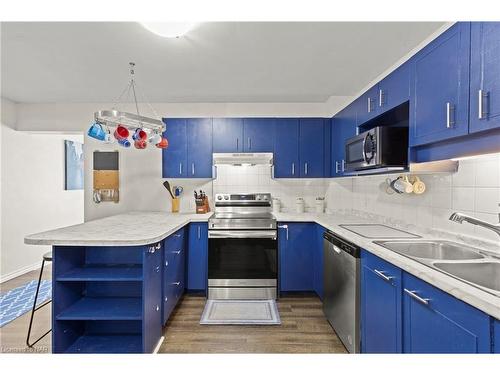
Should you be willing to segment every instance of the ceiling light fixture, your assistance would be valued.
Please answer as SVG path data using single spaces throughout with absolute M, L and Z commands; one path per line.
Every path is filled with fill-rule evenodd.
M 160 36 L 168 38 L 178 38 L 184 35 L 196 26 L 196 23 L 184 22 L 148 22 L 144 23 L 139 23 L 149 31 Z

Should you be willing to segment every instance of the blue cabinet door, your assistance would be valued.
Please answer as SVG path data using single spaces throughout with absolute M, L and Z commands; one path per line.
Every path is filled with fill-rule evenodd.
M 493 323 L 493 334 L 494 332 L 493 339 L 493 352 L 496 353 L 500 353 L 500 321 L 498 320 L 494 320 Z
M 324 173 L 324 119 L 320 118 L 301 118 L 299 121 L 299 152 L 300 168 L 299 175 L 303 178 L 312 178 L 323 177 Z
M 403 273 L 403 303 L 404 307 L 403 314 L 403 330 L 404 334 L 403 349 L 404 353 L 488 353 L 491 349 L 490 326 L 490 317 L 482 312 L 421 280 L 407 273 Z
M 323 251 L 323 235 L 325 228 L 320 225 L 316 224 L 316 236 L 315 241 L 313 244 L 314 247 L 313 252 L 313 288 L 317 295 L 323 300 L 323 290 L 324 286 L 323 277 L 324 273 L 323 268 L 323 258 L 324 260 Z
M 359 110 L 357 114 L 357 125 L 359 126 L 372 119 L 380 113 L 378 106 L 378 100 L 379 94 L 378 85 L 375 85 L 362 95 L 358 99 L 358 103 L 362 103 L 359 106 Z
M 186 124 L 187 128 L 187 177 L 194 178 L 212 178 L 212 118 L 197 118 L 195 119 L 188 119 Z
M 410 62 L 406 62 L 394 71 L 392 72 L 379 83 L 378 87 L 377 110 L 379 114 L 394 108 L 399 105 L 409 100 L 410 81 Z
M 186 119 L 164 119 L 166 126 L 166 130 L 162 135 L 167 138 L 169 142 L 169 147 L 162 150 L 162 178 L 183 178 L 187 177 L 187 138 Z
M 401 299 L 402 287 L 402 271 L 397 267 L 377 257 L 366 251 L 362 251 L 361 258 L 361 347 L 362 353 L 402 353 L 402 303 Z
M 331 141 L 331 177 L 338 177 L 343 176 L 345 169 L 345 141 L 350 138 L 356 135 L 356 121 L 357 107 L 359 107 L 359 102 L 354 102 L 334 116 L 332 120 Z
M 283 292 L 300 291 L 313 291 L 313 258 L 314 246 L 310 246 L 315 242 L 315 224 L 311 223 L 280 223 L 278 235 L 279 255 L 280 262 L 279 267 L 280 290 Z
M 208 249 L 208 227 L 207 223 L 193 223 L 189 225 L 188 246 L 187 269 L 187 290 L 194 290 L 206 292 L 207 285 Z
M 143 300 L 143 317 L 142 321 L 143 345 L 143 352 L 147 353 L 151 353 L 157 344 L 162 332 L 162 309 L 161 305 L 162 293 L 162 274 L 161 270 L 162 254 L 161 248 L 156 250 L 152 247 L 145 247 L 143 251 L 143 284 L 142 288 Z
M 243 121 L 243 137 L 244 141 L 243 148 L 243 152 L 273 152 L 275 129 L 275 119 L 271 118 L 245 118 Z
M 243 119 L 239 118 L 213 118 L 213 153 L 228 153 L 243 152 Z
M 457 23 L 421 50 L 412 60 L 410 84 L 411 88 L 410 95 L 411 99 L 410 122 L 410 145 L 414 146 L 431 143 L 464 135 L 468 133 L 469 100 L 469 64 L 470 42 L 470 23 Z
M 299 120 L 295 118 L 277 118 L 275 124 L 274 155 L 274 178 L 295 178 L 299 177 Z
M 500 127 L 500 22 L 473 22 L 471 26 L 471 51 L 470 92 L 470 132 L 476 132 Z
M 185 228 L 180 229 L 165 239 L 164 243 L 163 260 L 163 324 L 165 324 L 171 314 L 184 291 L 185 285 Z

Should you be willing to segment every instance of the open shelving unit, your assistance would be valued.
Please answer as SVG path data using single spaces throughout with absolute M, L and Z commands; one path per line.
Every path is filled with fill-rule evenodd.
M 152 352 L 161 336 L 161 254 L 162 242 L 146 246 L 110 247 L 90 246 L 55 246 L 53 250 L 53 318 L 52 348 L 54 353 L 135 353 Z

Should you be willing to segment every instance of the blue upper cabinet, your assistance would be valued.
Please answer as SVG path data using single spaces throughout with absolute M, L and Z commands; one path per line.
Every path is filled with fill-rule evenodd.
M 439 141 L 467 134 L 468 130 L 469 98 L 469 66 L 470 44 L 470 23 L 457 23 L 421 50 L 412 60 L 410 76 L 410 97 L 411 101 L 410 120 L 410 145 L 415 146 Z
M 197 118 L 195 119 L 188 119 L 186 124 L 187 132 L 187 177 L 192 178 L 212 178 L 212 118 Z
M 404 294 L 403 299 L 403 328 L 404 336 L 403 349 L 405 353 L 487 353 L 491 352 L 490 317 L 482 312 L 415 277 L 404 272 L 403 279 Z
M 315 237 L 316 224 L 310 223 L 280 223 L 278 234 L 279 269 L 280 291 L 288 292 L 295 291 L 314 291 L 313 271 L 314 247 L 310 245 L 315 242 Z
M 245 152 L 273 152 L 275 129 L 275 118 L 245 118 L 243 121 L 243 135 L 244 139 L 243 150 Z
M 244 148 L 243 139 L 243 119 L 239 118 L 213 118 L 213 153 L 232 153 L 243 152 Z
M 379 114 L 394 108 L 399 105 L 409 100 L 410 90 L 410 62 L 406 62 L 382 80 L 378 85 L 377 112 Z
M 359 126 L 375 117 L 378 113 L 378 85 L 375 85 L 367 91 L 357 99 L 361 104 L 358 111 L 357 116 L 357 125 Z
M 360 102 L 354 102 L 334 116 L 332 120 L 331 139 L 331 177 L 337 177 L 342 176 L 345 170 L 345 140 L 356 135 L 356 105 Z
M 500 23 L 496 22 L 473 22 L 471 26 L 471 64 L 470 87 L 470 132 L 477 132 L 500 127 Z
M 361 305 L 362 353 L 402 353 L 402 348 L 402 271 L 397 267 L 363 250 L 361 257 Z
M 162 135 L 167 138 L 169 142 L 169 147 L 162 150 L 162 178 L 183 178 L 187 177 L 187 129 L 186 127 L 187 119 L 164 119 L 166 126 L 166 130 Z
M 299 156 L 300 164 L 299 175 L 303 178 L 310 178 L 323 177 L 324 173 L 324 118 L 301 118 L 299 121 Z
M 299 178 L 299 120 L 295 118 L 278 118 L 275 123 L 274 152 L 274 178 Z

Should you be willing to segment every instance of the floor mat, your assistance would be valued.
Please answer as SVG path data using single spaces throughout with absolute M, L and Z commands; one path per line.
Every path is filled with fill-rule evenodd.
M 37 284 L 37 280 L 33 280 L 21 286 L 11 290 L 0 296 L 0 327 L 2 327 L 13 320 L 31 310 L 33 305 Z M 51 298 L 52 290 L 52 282 L 49 280 L 43 280 L 41 281 L 37 304 L 38 305 Z
M 281 324 L 280 318 L 275 300 L 207 300 L 200 322 L 200 324 L 227 325 L 277 325 Z

